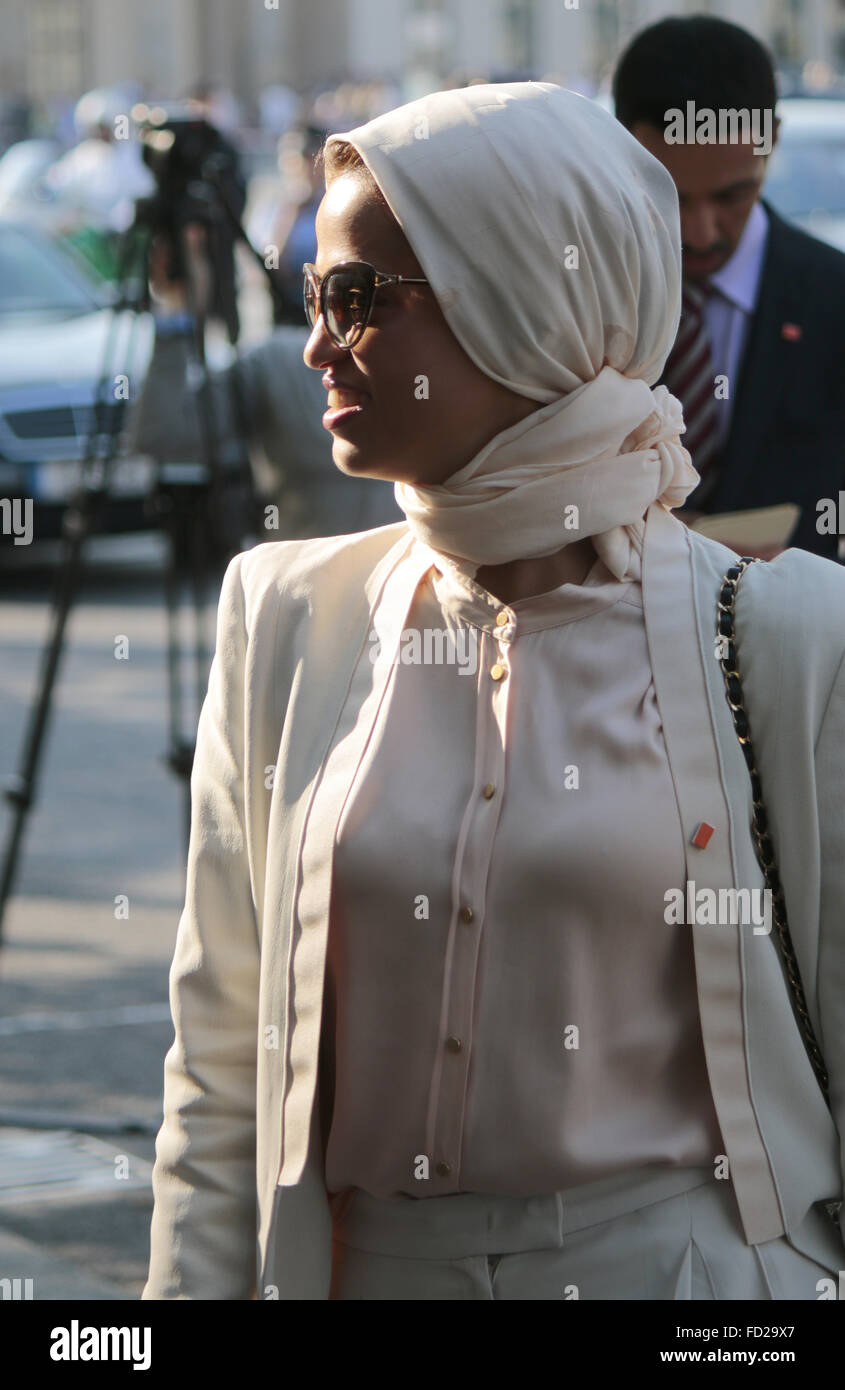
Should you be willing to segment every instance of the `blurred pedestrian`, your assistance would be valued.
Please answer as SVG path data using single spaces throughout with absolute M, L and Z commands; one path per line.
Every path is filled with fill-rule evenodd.
M 273 320 L 275 324 L 303 324 L 302 264 L 313 260 L 316 253 L 315 218 L 324 191 L 323 176 L 316 159 L 327 133 L 324 129 L 306 124 L 291 130 L 279 142 L 279 167 L 282 178 L 281 196 L 269 220 L 267 240 L 262 249 L 265 255 L 272 253 L 280 295 L 273 301 Z
M 144 164 L 125 103 L 120 93 L 103 89 L 86 93 L 76 105 L 74 118 L 79 142 L 50 168 L 45 180 L 50 190 L 63 198 L 69 211 L 76 211 L 93 224 L 117 233 L 125 230 L 132 221 L 135 199 L 149 194 L 154 186 L 152 177 Z M 125 130 L 117 124 L 122 118 L 125 122 Z
M 44 177 L 45 188 L 61 202 L 63 233 L 104 278 L 111 279 L 117 272 L 119 257 L 119 237 L 132 223 L 137 199 L 148 196 L 154 191 L 154 180 L 143 162 L 123 93 L 118 90 L 98 89 L 84 94 L 75 107 L 74 122 L 80 141 L 48 169 Z

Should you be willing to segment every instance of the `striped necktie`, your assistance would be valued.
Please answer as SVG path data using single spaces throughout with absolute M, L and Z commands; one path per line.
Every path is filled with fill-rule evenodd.
M 710 339 L 703 313 L 705 299 L 711 288 L 684 282 L 682 292 L 682 309 L 678 333 L 664 369 L 663 384 L 681 401 L 686 429 L 681 441 L 692 457 L 692 463 L 703 479 L 717 452 L 715 378 Z

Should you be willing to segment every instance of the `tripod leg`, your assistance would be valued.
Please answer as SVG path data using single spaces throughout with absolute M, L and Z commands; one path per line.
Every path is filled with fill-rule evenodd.
M 182 778 L 185 801 L 185 848 L 187 853 L 190 824 L 190 786 L 184 784 L 190 773 L 190 766 L 186 768 L 180 732 L 182 702 L 181 657 L 179 625 L 179 613 L 181 566 L 183 517 L 172 492 L 158 493 L 157 508 L 168 537 L 168 556 L 163 578 L 167 620 L 167 658 L 169 750 L 166 760 L 170 769 Z
M 12 835 L 5 854 L 0 889 L 0 918 L 13 885 L 16 859 L 22 836 L 24 820 L 33 799 L 34 785 L 42 743 L 48 720 L 52 693 L 59 667 L 67 618 L 78 586 L 80 568 L 82 533 L 78 530 L 71 541 L 66 561 L 60 574 L 50 637 L 43 654 L 38 701 L 31 715 L 26 734 L 21 769 L 17 777 L 7 788 L 7 798 L 14 806 Z
M 196 508 L 187 517 L 188 533 L 186 544 L 186 552 L 189 557 L 195 633 L 194 650 L 197 711 L 201 711 L 208 680 L 208 653 L 206 627 L 206 598 L 208 570 L 206 541 L 208 530 L 202 509 Z M 204 500 L 207 508 L 209 499 L 207 494 Z M 192 746 L 191 759 L 195 750 Z

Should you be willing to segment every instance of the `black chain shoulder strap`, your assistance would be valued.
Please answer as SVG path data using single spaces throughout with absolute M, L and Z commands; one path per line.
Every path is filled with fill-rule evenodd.
M 726 688 L 726 699 L 732 714 L 735 729 L 751 778 L 753 809 L 751 828 L 757 858 L 765 879 L 766 887 L 771 890 L 772 911 L 782 957 L 795 1011 L 809 1057 L 826 1103 L 830 1109 L 829 1076 L 810 1019 L 787 919 L 786 906 L 768 823 L 738 668 L 735 635 L 735 601 L 739 581 L 745 570 L 760 557 L 743 557 L 723 575 L 717 607 L 717 637 L 720 663 Z M 837 1225 L 843 1202 L 837 1201 L 824 1204 L 829 1216 Z

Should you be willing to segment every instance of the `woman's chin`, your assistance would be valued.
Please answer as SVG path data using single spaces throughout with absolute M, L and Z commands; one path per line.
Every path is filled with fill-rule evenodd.
M 349 476 L 362 477 L 370 477 L 374 479 L 391 482 L 395 481 L 395 470 L 372 450 L 359 446 L 348 440 L 334 436 L 332 450 L 333 461 L 338 469 Z
M 359 475 L 366 472 L 369 455 L 369 451 L 335 434 L 332 439 L 332 455 L 335 465 L 343 472 L 353 475 Z

